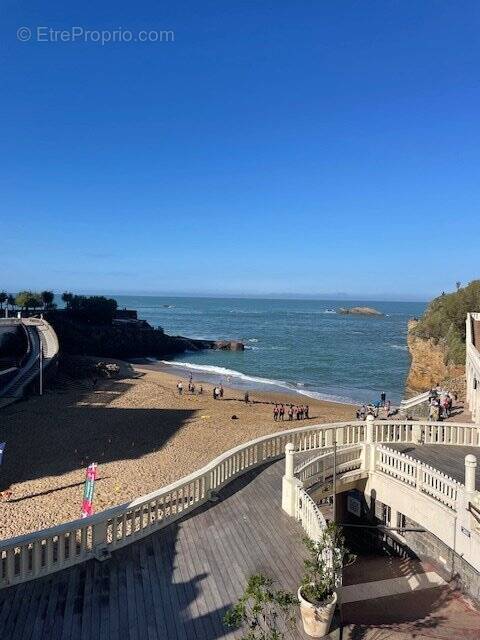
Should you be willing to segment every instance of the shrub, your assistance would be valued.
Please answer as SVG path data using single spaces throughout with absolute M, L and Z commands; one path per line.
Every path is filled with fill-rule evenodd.
M 273 580 L 261 574 L 250 576 L 244 593 L 236 604 L 228 610 L 224 617 L 224 624 L 229 628 L 234 629 L 244 627 L 246 631 L 241 640 L 280 640 L 284 638 L 284 630 L 288 624 L 293 624 L 295 617 L 293 608 L 298 602 L 295 596 L 282 590 L 276 590 L 272 588 Z
M 465 360 L 466 320 L 467 313 L 480 311 L 480 280 L 475 280 L 463 288 L 459 287 L 456 292 L 448 294 L 444 293 L 433 300 L 413 330 L 413 334 L 423 339 L 432 339 L 436 342 L 444 341 L 446 351 L 446 363 L 463 364 Z

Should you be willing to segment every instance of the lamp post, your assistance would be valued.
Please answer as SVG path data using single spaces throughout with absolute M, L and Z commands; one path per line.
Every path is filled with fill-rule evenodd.
M 39 395 L 42 396 L 43 394 L 43 345 L 40 338 L 40 343 L 39 364 Z
M 333 522 L 336 523 L 336 468 L 337 460 L 336 462 L 337 452 L 337 447 L 336 434 L 334 429 L 333 455 Z

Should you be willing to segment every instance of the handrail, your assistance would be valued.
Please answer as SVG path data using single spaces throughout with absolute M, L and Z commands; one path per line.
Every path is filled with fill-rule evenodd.
M 322 513 L 314 501 L 302 486 L 296 487 L 295 512 L 295 519 L 300 523 L 310 539 L 315 542 L 320 541 L 323 529 L 326 527 L 326 521 Z
M 377 450 L 377 457 L 375 463 L 375 470 L 390 476 L 406 484 L 431 497 L 453 510 L 457 512 L 457 502 L 458 490 L 465 487 L 453 478 L 410 456 L 387 447 L 381 446 Z
M 233 448 L 217 457 L 199 470 L 167 486 L 127 503 L 115 506 L 84 519 L 79 519 L 43 530 L 33 532 L 0 542 L 0 588 L 56 571 L 128 544 L 166 526 L 207 501 L 211 495 L 239 476 L 260 465 L 283 457 L 286 444 L 293 443 L 296 452 L 311 451 L 331 447 L 335 441 L 340 445 L 359 445 L 365 442 L 366 423 L 357 421 L 314 425 L 279 432 L 260 437 Z M 441 444 L 464 444 L 480 446 L 480 429 L 471 424 L 401 421 L 377 421 L 373 422 L 374 441 L 378 443 L 401 442 L 433 442 Z
M 321 474 L 323 479 L 333 472 L 333 450 L 329 450 L 305 462 L 294 469 L 294 476 L 304 483 L 308 482 L 309 486 Z M 354 445 L 340 448 L 337 449 L 337 459 L 336 461 L 338 473 L 344 473 L 359 468 L 361 463 L 362 445 Z

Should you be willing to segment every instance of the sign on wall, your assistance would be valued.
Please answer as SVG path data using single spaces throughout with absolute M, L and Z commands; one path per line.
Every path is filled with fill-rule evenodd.
M 361 517 L 361 504 L 360 500 L 352 495 L 349 494 L 347 497 L 347 511 L 357 517 Z

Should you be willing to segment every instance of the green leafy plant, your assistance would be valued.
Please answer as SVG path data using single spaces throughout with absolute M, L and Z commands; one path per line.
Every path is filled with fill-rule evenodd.
M 445 360 L 447 364 L 455 364 L 462 365 L 465 361 L 466 317 L 468 312 L 480 311 L 480 280 L 471 281 L 467 286 L 462 287 L 460 282 L 456 283 L 458 291 L 448 294 L 444 293 L 430 302 L 427 309 L 414 328 L 412 332 L 415 336 L 426 339 L 431 339 L 436 343 L 442 343 L 445 348 Z
M 334 523 L 329 523 L 323 531 L 319 541 L 314 541 L 309 538 L 304 538 L 304 543 L 308 552 L 308 557 L 304 561 L 304 575 L 301 587 L 302 596 L 313 605 L 320 605 L 331 600 L 338 583 L 343 566 L 355 562 L 356 556 L 350 553 L 345 544 L 345 539 L 342 529 Z
M 285 637 L 284 630 L 290 625 L 294 623 L 295 617 L 294 607 L 298 602 L 295 596 L 282 590 L 274 590 L 272 579 L 261 574 L 250 576 L 244 592 L 238 602 L 228 610 L 224 617 L 224 624 L 229 628 L 245 628 L 245 633 L 240 640 L 281 640 Z

